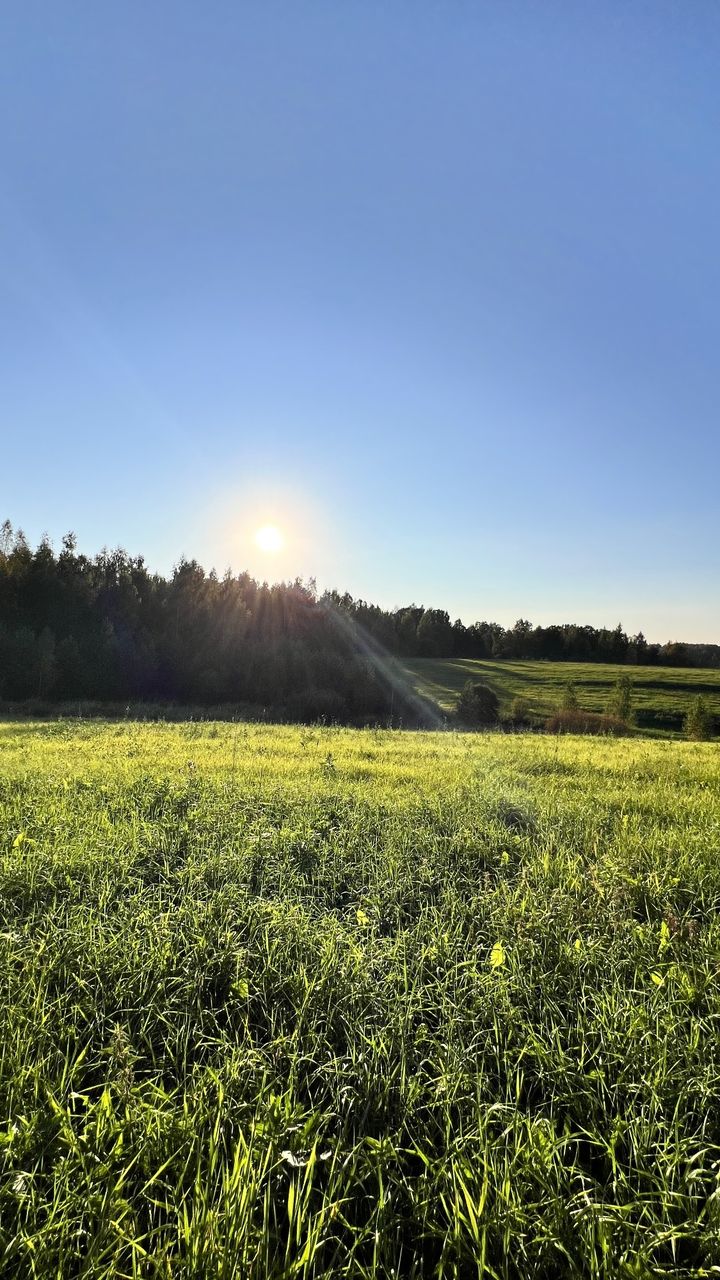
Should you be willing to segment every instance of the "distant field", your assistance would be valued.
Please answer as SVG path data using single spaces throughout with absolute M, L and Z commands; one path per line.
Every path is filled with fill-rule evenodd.
M 717 1275 L 720 1262 L 720 755 L 713 744 L 201 723 L 164 725 L 57 722 L 0 724 L 0 1276 L 48 1280 L 322 1280 L 621 1280 Z
M 581 663 L 556 663 L 536 661 L 478 661 L 467 659 L 445 660 L 409 660 L 406 664 L 419 691 L 447 710 L 453 707 L 458 693 L 468 679 L 483 681 L 491 686 L 500 698 L 502 709 L 508 709 L 514 696 L 522 696 L 528 700 L 531 711 L 538 716 L 548 716 L 561 701 L 565 685 L 571 680 L 575 686 L 580 704 L 585 710 L 604 711 L 608 695 L 621 674 L 629 674 L 634 684 L 633 703 L 639 728 L 657 732 L 679 732 L 690 702 L 695 695 L 702 694 L 711 712 L 720 720 L 720 670 Z

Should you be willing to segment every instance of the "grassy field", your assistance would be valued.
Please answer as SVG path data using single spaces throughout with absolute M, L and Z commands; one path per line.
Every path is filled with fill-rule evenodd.
M 1 725 L 0 1275 L 16 1277 L 468 1277 L 696 1277 L 720 1275 L 720 753 L 712 744 L 194 724 L 150 725 L 57 722 Z
M 451 709 L 465 682 L 470 678 L 489 684 L 498 695 L 503 709 L 507 709 L 515 696 L 526 698 L 534 716 L 547 717 L 558 707 L 567 682 L 574 683 L 580 704 L 585 710 L 604 711 L 608 696 L 620 675 L 629 674 L 633 682 L 633 706 L 639 728 L 657 732 L 681 732 L 683 719 L 693 698 L 699 693 L 703 696 L 711 713 L 720 720 L 720 670 L 639 666 L 618 666 L 610 664 L 456 659 L 452 660 L 419 659 L 406 662 L 417 690 L 445 709 Z

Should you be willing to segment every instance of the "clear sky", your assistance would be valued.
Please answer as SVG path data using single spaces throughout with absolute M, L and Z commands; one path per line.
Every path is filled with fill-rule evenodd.
M 84 551 L 120 544 L 164 572 L 183 554 L 218 570 L 247 568 L 262 577 L 309 576 L 388 606 L 414 602 L 447 608 L 453 617 L 622 624 L 654 638 L 720 642 L 718 499 L 720 486 L 720 8 L 715 0 L 581 3 L 448 0 L 133 1 L 110 5 L 90 0 L 6 0 L 0 8 L 0 509 L 34 541 L 74 529 Z M 267 521 L 283 528 L 287 547 L 275 558 L 256 549 L 251 534 Z

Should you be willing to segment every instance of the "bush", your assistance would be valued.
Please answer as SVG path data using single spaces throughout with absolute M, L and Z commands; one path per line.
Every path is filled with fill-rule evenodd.
M 627 674 L 622 674 L 618 679 L 609 697 L 606 710 L 607 714 L 628 724 L 633 724 L 632 704 L 633 684 L 631 677 Z
M 568 681 L 565 686 L 560 709 L 564 712 L 573 712 L 579 710 L 579 703 L 574 683 L 572 681 Z
M 545 723 L 546 731 L 555 733 L 592 734 L 599 735 L 608 734 L 614 736 L 625 736 L 630 732 L 628 724 L 624 721 L 615 716 L 601 714 L 577 709 L 573 710 L 561 710 L 554 713 Z
M 684 731 L 688 738 L 696 740 L 707 740 L 712 736 L 713 726 L 713 719 L 702 696 L 698 694 L 693 700 L 683 722 Z
M 488 685 L 468 680 L 457 700 L 456 711 L 458 719 L 466 725 L 485 726 L 496 724 L 499 718 L 499 704 L 498 697 Z
M 530 705 L 527 699 L 521 696 L 516 696 L 512 701 L 507 718 L 509 722 L 516 726 L 524 726 L 531 723 L 531 716 Z

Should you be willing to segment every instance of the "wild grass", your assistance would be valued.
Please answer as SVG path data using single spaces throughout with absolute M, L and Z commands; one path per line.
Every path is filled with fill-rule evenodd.
M 712 744 L 217 725 L 58 724 L 0 725 L 0 935 L 2 991 L 0 1002 L 0 1274 L 15 1277 L 503 1277 L 696 1277 L 720 1274 L 720 755 Z
M 527 699 L 531 714 L 541 722 L 557 710 L 569 681 L 574 685 L 581 707 L 587 711 L 603 712 L 619 676 L 629 675 L 633 683 L 632 704 L 639 730 L 656 735 L 681 733 L 684 719 L 695 697 L 702 694 L 709 712 L 720 722 L 720 670 L 564 662 L 454 659 L 412 659 L 405 663 L 418 691 L 446 710 L 452 709 L 465 682 L 470 679 L 488 683 L 501 700 L 501 710 L 508 711 L 515 696 Z

